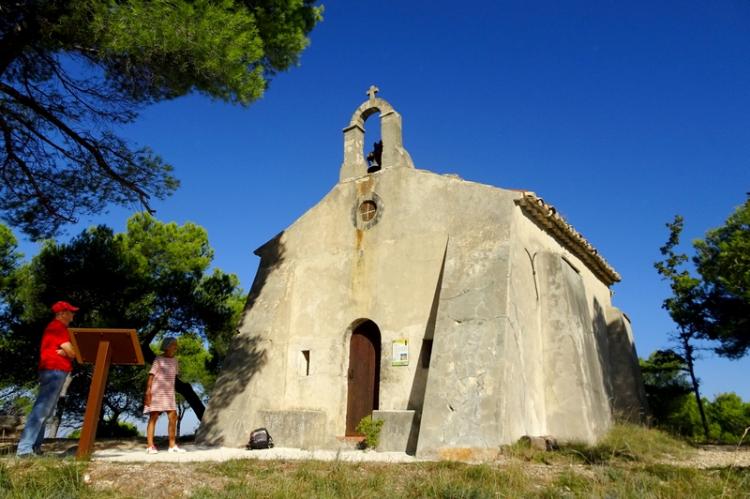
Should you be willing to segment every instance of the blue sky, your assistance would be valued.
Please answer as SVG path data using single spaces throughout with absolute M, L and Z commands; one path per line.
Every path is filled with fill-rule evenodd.
M 263 99 L 247 108 L 234 107 L 196 95 L 146 108 L 137 122 L 122 132 L 136 143 L 151 146 L 173 165 L 183 185 L 173 197 L 154 204 L 160 220 L 197 223 L 207 228 L 219 268 L 238 275 L 247 291 L 259 263 L 252 251 L 297 219 L 336 184 L 342 156 L 342 130 L 372 83 L 403 117 L 404 143 L 418 167 L 504 188 L 532 190 L 549 202 L 591 242 L 624 277 L 614 288 L 614 303 L 631 317 L 639 356 L 667 346 L 673 325 L 660 305 L 669 292 L 652 267 L 668 234 L 664 225 L 677 213 L 684 215 L 687 242 L 721 224 L 750 190 L 750 3 L 743 1 L 620 2 L 456 1 L 327 1 L 323 22 L 311 33 L 311 46 L 302 54 L 300 66 L 276 77 Z M 707 396 L 731 390 L 750 400 L 747 372 L 750 361 L 729 362 L 706 353 L 697 366 Z M 130 210 L 116 209 L 68 230 L 71 235 L 90 223 L 105 223 L 121 231 Z M 367 144 L 375 139 L 375 119 L 369 120 Z M 37 250 L 26 242 L 22 248 L 29 256 Z

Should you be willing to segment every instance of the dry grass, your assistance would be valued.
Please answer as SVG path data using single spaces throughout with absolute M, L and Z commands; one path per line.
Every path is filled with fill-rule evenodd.
M 426 497 L 457 498 L 513 497 L 643 497 L 666 498 L 703 497 L 750 497 L 750 467 L 725 464 L 706 468 L 671 465 L 674 460 L 685 462 L 696 457 L 698 451 L 661 433 L 636 427 L 617 427 L 596 446 L 568 445 L 555 452 L 543 452 L 517 446 L 502 449 L 500 459 L 483 464 L 466 464 L 453 461 L 403 464 L 238 460 L 219 463 L 171 463 L 133 464 L 100 462 L 80 463 L 66 459 L 0 460 L 0 497 L 81 497 L 85 498 L 168 497 L 225 498 L 266 497 L 372 498 L 385 496 L 413 498 Z M 731 457 L 730 449 L 723 453 Z

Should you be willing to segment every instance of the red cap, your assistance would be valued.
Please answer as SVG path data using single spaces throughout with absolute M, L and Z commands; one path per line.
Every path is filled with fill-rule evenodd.
M 67 302 L 63 301 L 58 301 L 52 305 L 51 309 L 53 313 L 57 313 L 65 311 L 70 311 L 74 312 L 79 310 L 79 308 L 74 306 Z

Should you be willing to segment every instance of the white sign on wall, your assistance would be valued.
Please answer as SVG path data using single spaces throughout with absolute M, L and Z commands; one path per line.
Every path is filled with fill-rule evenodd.
M 407 339 L 398 339 L 393 341 L 392 346 L 392 366 L 407 366 L 409 362 L 408 341 Z

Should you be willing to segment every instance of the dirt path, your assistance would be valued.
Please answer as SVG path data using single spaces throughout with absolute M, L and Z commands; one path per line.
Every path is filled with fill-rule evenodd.
M 172 497 L 189 496 L 202 486 L 212 490 L 220 490 L 238 480 L 236 475 L 215 472 L 222 459 L 253 459 L 252 463 L 242 465 L 239 469 L 250 470 L 255 477 L 274 476 L 288 476 L 291 480 L 306 467 L 312 466 L 297 449 L 273 449 L 274 452 L 259 451 L 225 450 L 226 456 L 210 456 L 210 453 L 222 453 L 221 449 L 199 449 L 188 443 L 184 447 L 196 449 L 193 454 L 208 453 L 206 460 L 167 460 L 176 454 L 160 453 L 164 460 L 156 460 L 144 452 L 145 444 L 141 439 L 101 440 L 96 443 L 96 454 L 85 470 L 84 481 L 100 491 L 115 490 L 125 496 Z M 486 463 L 512 474 L 517 473 L 530 477 L 542 486 L 553 481 L 565 473 L 572 473 L 593 479 L 597 473 L 601 473 L 601 466 L 593 466 L 571 461 L 569 464 L 554 458 L 554 464 L 531 462 L 515 457 L 500 456 Z M 731 446 L 704 446 L 696 449 L 684 458 L 661 458 L 657 464 L 703 469 L 724 468 L 732 467 L 750 471 L 750 447 L 738 448 Z M 357 454 L 357 463 L 349 465 L 358 469 L 377 470 L 384 465 L 384 453 L 349 451 Z M 47 454 L 63 457 L 74 455 L 77 442 L 73 440 L 60 440 L 44 444 Z M 410 456 L 402 455 L 403 459 L 394 459 L 394 464 L 387 466 L 410 466 L 402 471 L 407 475 L 418 473 L 422 466 Z M 7 463 L 17 462 L 12 458 L 12 446 L 0 444 L 1 459 Z M 643 467 L 643 462 L 618 461 L 610 465 L 622 469 Z M 106 456 L 131 456 L 124 463 Z M 332 459 L 351 461 L 345 457 L 337 455 Z M 229 465 L 230 470 L 236 465 Z
M 729 446 L 707 445 L 701 447 L 692 455 L 685 459 L 679 460 L 664 460 L 660 463 L 667 464 L 686 467 L 691 467 L 701 469 L 727 467 L 750 468 L 750 448 L 746 446 L 739 448 L 735 446 Z
M 739 447 L 726 445 L 705 445 L 697 448 L 685 458 L 664 458 L 657 462 L 663 464 L 702 469 L 728 467 L 750 468 L 750 446 Z M 151 463 L 170 460 L 166 456 L 176 456 L 163 453 L 158 454 L 164 459 L 157 459 L 142 452 L 145 447 L 145 438 L 131 438 L 129 439 L 100 439 L 95 444 L 95 452 L 100 451 L 101 459 L 97 459 L 97 454 L 92 462 L 115 461 L 119 459 L 106 459 L 112 455 L 130 455 L 123 461 Z M 283 460 L 304 458 L 298 450 L 290 449 L 285 453 L 285 449 L 274 449 L 270 451 L 249 451 L 245 452 L 235 449 L 225 451 L 231 460 L 244 457 L 263 460 Z M 62 457 L 75 455 L 78 441 L 74 439 L 56 439 L 58 440 L 45 442 L 44 449 L 48 454 Z M 369 461 L 378 462 L 388 461 L 382 453 L 355 451 L 359 454 L 353 459 L 343 459 L 365 462 Z M 0 441 L 0 456 L 5 457 L 13 454 L 15 444 L 10 441 Z M 207 456 L 206 461 L 219 461 L 227 458 L 218 458 L 211 454 L 222 453 L 220 449 L 204 450 L 200 454 Z M 511 464 L 515 459 L 503 457 L 499 459 L 485 462 L 501 465 Z M 404 459 L 393 459 L 394 462 L 414 462 L 413 458 L 403 455 Z M 190 449 L 192 445 L 188 440 L 183 447 Z M 321 459 L 311 453 L 306 453 L 309 457 Z M 329 455 L 321 460 L 331 460 Z M 161 443 L 157 440 L 157 446 Z
M 88 468 L 88 479 L 93 487 L 102 490 L 114 488 L 125 495 L 157 497 L 167 497 L 190 496 L 198 487 L 219 490 L 238 479 L 211 470 L 220 463 L 194 462 L 177 463 L 173 462 L 118 462 L 102 460 L 93 460 Z M 487 463 L 513 473 L 521 473 L 541 486 L 552 482 L 563 474 L 572 472 L 593 479 L 601 467 L 582 464 L 550 464 L 530 463 L 513 457 Z M 703 469 L 733 467 L 746 469 L 750 474 L 750 449 L 714 446 L 698 449 L 689 458 L 680 460 L 664 459 L 659 464 Z M 269 473 L 294 477 L 306 464 L 300 461 L 286 460 L 278 455 L 274 458 L 258 459 L 257 453 L 254 462 L 248 465 L 256 477 L 262 477 Z M 360 462 L 350 466 L 376 470 L 384 463 L 370 462 Z M 417 471 L 410 467 L 420 464 L 393 464 L 392 466 L 410 466 L 403 472 L 410 476 Z M 634 462 L 614 464 L 625 468 L 640 467 L 643 463 Z

